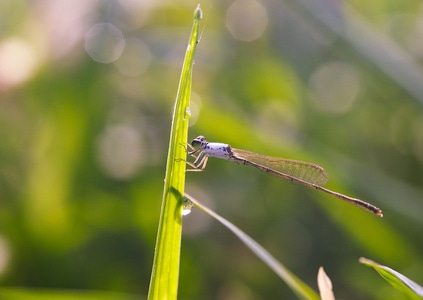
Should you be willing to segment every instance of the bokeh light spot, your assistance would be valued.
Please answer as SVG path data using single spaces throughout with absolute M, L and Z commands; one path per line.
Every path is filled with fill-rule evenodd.
M 31 77 L 37 65 L 37 56 L 33 47 L 22 39 L 13 38 L 3 41 L 0 45 L 0 89 L 15 86 L 24 82 Z
M 234 38 L 248 42 L 258 39 L 262 36 L 267 26 L 268 20 L 268 16 L 264 7 L 258 2 L 254 0 L 237 0 L 227 9 L 226 26 L 227 28 Z
M 143 160 L 143 150 L 140 133 L 136 129 L 131 126 L 125 125 L 109 125 L 101 135 L 99 139 L 98 145 L 99 161 L 104 171 L 112 177 L 119 179 L 127 179 L 133 176 L 138 170 Z
M 355 69 L 347 63 L 341 62 L 330 62 L 319 67 L 312 75 L 309 82 L 309 87 L 312 94 L 318 105 L 322 110 L 334 113 L 343 113 L 349 110 L 357 98 L 360 90 L 360 83 L 359 76 Z
M 98 62 L 103 63 L 110 63 L 114 61 L 119 58 L 123 51 L 125 45 L 125 41 L 122 32 L 118 28 L 113 25 L 109 23 L 98 23 L 91 27 L 88 31 L 85 38 L 85 49 L 92 59 Z
M 146 45 L 141 41 L 137 39 L 126 39 L 125 46 L 123 52 L 119 59 L 114 62 L 116 66 L 120 73 L 124 75 L 132 77 L 136 77 L 140 75 L 145 72 L 150 64 L 152 59 L 152 55 L 150 51 Z
M 9 266 L 10 256 L 10 247 L 8 242 L 5 237 L 1 236 L 0 237 L 0 274 L 3 274 L 7 269 L 8 264 Z

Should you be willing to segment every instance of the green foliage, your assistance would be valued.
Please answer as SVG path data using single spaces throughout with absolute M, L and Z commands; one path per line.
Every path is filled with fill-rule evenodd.
M 194 13 L 194 23 L 183 66 L 175 106 L 172 124 L 163 196 L 163 199 L 158 232 L 152 274 L 148 299 L 177 299 L 177 295 L 179 272 L 179 267 L 182 221 L 182 204 L 185 182 L 185 172 L 186 142 L 188 133 L 189 109 L 191 94 L 192 70 L 194 56 L 198 41 L 199 29 L 199 24 L 201 17 L 201 11 L 199 6 Z
M 270 253 L 244 232 L 232 223 L 202 204 L 191 196 L 185 194 L 188 200 L 194 203 L 198 207 L 223 225 L 233 233 L 237 237 L 258 257 L 290 287 L 292 291 L 296 294 L 298 298 L 308 300 L 319 299 L 318 295 L 306 284 L 297 277 L 275 258 Z
M 328 188 L 372 203 L 383 209 L 384 219 L 378 218 L 322 193 L 284 182 L 253 169 L 210 158 L 206 171 L 186 174 L 186 190 L 246 232 L 304 282 L 316 291 L 316 270 L 322 265 L 332 280 L 335 295 L 341 299 L 389 299 L 395 289 L 356 262 L 358 257 L 366 256 L 396 268 L 417 282 L 423 282 L 422 204 L 423 194 L 423 117 L 421 83 L 421 3 L 417 1 L 328 1 L 313 5 L 313 1 L 246 1 L 202 3 L 206 19 L 193 74 L 189 140 L 201 134 L 210 140 L 269 155 L 313 162 L 323 166 L 329 175 Z M 182 174 L 183 163 L 167 160 L 168 151 L 174 147 L 174 156 L 184 155 L 184 148 L 169 140 L 173 106 L 195 2 L 187 5 L 174 2 L 156 4 L 150 1 L 74 1 L 72 7 L 60 1 L 24 1 L 2 0 L 0 13 L 0 257 L 0 299 L 9 299 L 1 292 L 11 287 L 27 299 L 38 291 L 56 296 L 59 291 L 95 291 L 139 297 L 148 295 L 163 192 L 166 163 L 175 163 L 177 174 Z M 178 294 L 181 299 L 284 299 L 292 297 L 292 291 L 231 234 L 194 209 L 183 221 L 182 250 L 180 254 Z M 103 40 L 93 39 L 91 28 L 108 22 Z M 241 40 L 238 34 L 249 34 L 263 28 L 255 40 Z M 264 8 L 266 20 L 257 20 L 256 8 Z M 89 53 L 87 45 L 97 46 L 95 53 Z M 177 185 L 180 190 L 182 175 L 176 175 Z
M 15 300 L 29 299 L 34 300 L 70 300 L 74 299 L 87 300 L 131 300 L 140 299 L 140 297 L 135 297 L 135 295 L 124 294 L 122 293 L 87 291 L 79 291 L 57 290 L 26 289 L 22 288 L 2 288 L 0 292 L 2 299 Z
M 386 266 L 381 265 L 375 262 L 365 258 L 360 258 L 360 262 L 370 267 L 372 267 L 388 282 L 399 291 L 403 294 L 408 296 L 411 299 L 423 299 L 423 287 L 419 285 L 413 281 L 402 274 Z

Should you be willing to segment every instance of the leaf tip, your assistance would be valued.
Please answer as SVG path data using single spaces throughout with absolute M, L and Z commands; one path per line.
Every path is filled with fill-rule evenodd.
M 201 20 L 202 18 L 202 11 L 199 3 L 197 6 L 197 7 L 194 12 L 194 18 L 197 20 Z

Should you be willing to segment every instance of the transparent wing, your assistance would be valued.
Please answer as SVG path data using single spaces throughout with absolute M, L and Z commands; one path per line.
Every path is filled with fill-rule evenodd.
M 293 160 L 281 158 L 267 156 L 244 150 L 232 148 L 233 155 L 239 158 L 244 159 L 260 165 L 267 168 L 272 169 L 279 172 L 302 180 L 314 184 L 319 185 L 323 185 L 328 181 L 328 176 L 324 169 L 316 164 Z

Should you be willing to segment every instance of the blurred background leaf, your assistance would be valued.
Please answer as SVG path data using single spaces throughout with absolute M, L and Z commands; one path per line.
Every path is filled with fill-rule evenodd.
M 359 262 L 367 266 L 372 267 L 378 272 L 380 276 L 384 278 L 387 282 L 397 289 L 397 290 L 406 295 L 411 299 L 423 299 L 423 287 L 419 285 L 407 277 L 400 273 L 386 266 L 381 265 L 371 260 L 361 257 L 359 260 Z
M 211 159 L 205 172 L 187 175 L 187 191 L 201 199 L 250 235 L 310 286 L 315 287 L 315 271 L 322 265 L 330 276 L 338 299 L 400 299 L 400 293 L 357 263 L 357 257 L 366 256 L 399 270 L 417 282 L 423 282 L 423 242 L 422 237 L 423 183 L 422 35 L 423 7 L 420 1 L 320 1 L 316 8 L 310 0 L 284 1 L 216 0 L 211 4 L 201 0 L 206 28 L 197 52 L 194 75 L 190 139 L 202 134 L 211 140 L 266 154 L 315 162 L 325 167 L 330 177 L 328 188 L 371 202 L 382 209 L 385 217 L 381 219 L 324 194 L 286 183 L 253 169 Z M 0 7 L 0 286 L 51 289 L 99 290 L 136 295 L 147 295 L 157 229 L 172 108 L 196 2 L 190 1 L 38 1 L 34 2 L 3 0 Z M 181 299 L 270 299 L 293 298 L 292 292 L 236 239 L 195 210 L 185 218 L 179 294 Z
M 256 241 L 235 225 L 226 219 L 207 207 L 197 200 L 188 194 L 185 194 L 189 214 L 194 205 L 223 225 L 237 237 L 249 249 L 283 281 L 299 299 L 310 300 L 320 299 L 316 292 L 297 277 Z M 319 290 L 321 290 L 320 282 L 319 284 Z

